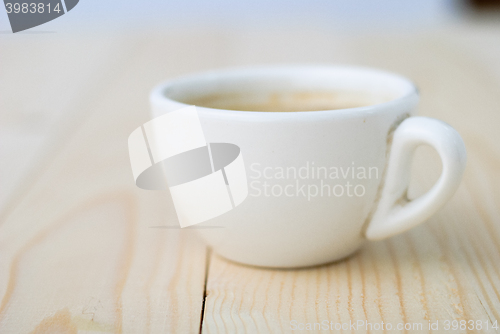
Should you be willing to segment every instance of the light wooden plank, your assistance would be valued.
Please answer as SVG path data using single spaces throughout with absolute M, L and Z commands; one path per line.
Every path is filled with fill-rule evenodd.
M 4 34 L 0 35 L 0 47 L 2 58 L 0 65 L 0 88 L 3 93 L 0 97 L 0 178 L 0 211 L 8 210 L 9 202 L 15 199 L 11 193 L 27 186 L 33 181 L 29 175 L 35 172 L 31 167 L 35 164 L 41 164 L 55 150 L 59 148 L 55 134 L 61 135 L 70 133 L 82 115 L 83 106 L 92 104 L 91 98 L 107 83 L 102 81 L 97 84 L 98 78 L 102 79 L 102 72 L 107 69 L 111 72 L 117 63 L 113 61 L 117 46 L 122 42 L 119 38 L 115 44 L 106 43 L 105 39 L 94 39 L 87 37 L 76 38 L 57 33 L 47 34 L 25 34 L 20 36 Z
M 444 320 L 483 320 L 483 330 L 458 330 L 453 333 L 496 333 L 494 329 L 485 330 L 486 322 L 500 321 L 500 186 L 499 182 L 500 160 L 498 123 L 500 124 L 498 83 L 473 55 L 446 41 L 451 32 L 403 38 L 397 35 L 380 37 L 372 36 L 345 43 L 345 47 L 351 54 L 351 61 L 403 73 L 416 81 L 420 88 L 422 96 L 421 114 L 439 118 L 449 122 L 462 133 L 469 152 L 469 163 L 462 186 L 452 200 L 425 224 L 385 241 L 368 243 L 357 253 L 346 260 L 320 267 L 300 270 L 276 270 L 253 268 L 235 264 L 213 255 L 210 260 L 203 328 L 204 333 L 258 333 L 292 332 L 291 320 L 301 324 L 328 322 L 347 324 L 351 322 L 391 323 L 394 327 L 399 323 L 422 323 L 422 330 L 417 333 L 429 333 L 429 323 L 439 322 L 442 333 Z M 414 172 L 409 195 L 414 197 L 428 189 L 440 174 L 440 163 L 436 153 L 424 148 L 418 151 L 413 168 Z M 361 333 L 374 332 L 364 327 L 355 331 L 343 329 L 344 333 Z M 328 54 L 332 60 L 341 60 L 344 56 Z
M 170 46 L 184 42 L 175 35 L 145 38 L 141 35 L 129 36 L 125 44 L 116 42 L 113 52 L 119 71 L 102 72 L 94 84 L 99 87 L 93 94 L 77 96 L 70 108 L 81 108 L 85 115 L 69 137 L 61 138 L 59 149 L 35 178 L 33 182 L 12 204 L 0 226 L 0 332 L 4 333 L 84 333 L 104 332 L 127 333 L 160 333 L 164 332 L 197 333 L 199 329 L 204 290 L 206 251 L 205 247 L 194 235 L 194 230 L 166 229 L 150 228 L 154 226 L 179 226 L 168 192 L 145 191 L 135 187 L 128 160 L 127 139 L 131 131 L 149 119 L 148 92 L 155 83 L 183 69 L 173 67 L 179 60 L 171 56 L 172 64 L 165 58 Z M 197 60 L 184 61 L 186 67 Z M 92 103 L 86 104 L 81 98 L 90 99 Z M 177 57 L 185 57 L 179 51 Z M 37 84 L 42 85 L 42 76 Z

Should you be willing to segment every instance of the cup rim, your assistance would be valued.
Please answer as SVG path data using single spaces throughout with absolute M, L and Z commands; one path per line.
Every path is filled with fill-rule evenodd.
M 195 107 L 208 114 L 230 117 L 260 117 L 264 115 L 269 118 L 284 118 L 310 116 L 330 116 L 334 114 L 337 116 L 345 116 L 349 115 L 350 117 L 369 114 L 384 110 L 410 102 L 417 103 L 419 98 L 419 91 L 416 85 L 409 79 L 403 76 L 393 72 L 370 67 L 346 65 L 263 65 L 257 66 L 236 67 L 211 70 L 185 75 L 165 81 L 155 86 L 150 94 L 150 103 L 154 106 L 159 106 L 168 105 L 171 109 L 174 104 L 178 109 L 192 105 L 177 100 L 166 95 L 165 91 L 183 83 L 205 80 L 214 80 L 216 78 L 240 75 L 252 75 L 254 76 L 277 72 L 290 73 L 316 71 L 342 71 L 356 73 L 363 73 L 369 76 L 383 78 L 390 80 L 395 84 L 399 84 L 405 86 L 401 95 L 388 101 L 369 105 L 349 108 L 322 110 L 300 111 L 282 111 L 278 112 L 225 109 L 213 108 L 200 105 Z

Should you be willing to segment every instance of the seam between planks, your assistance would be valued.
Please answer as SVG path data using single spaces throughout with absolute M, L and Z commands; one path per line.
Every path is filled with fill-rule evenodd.
M 206 253 L 205 272 L 205 276 L 203 294 L 202 304 L 201 311 L 200 319 L 199 334 L 202 334 L 204 318 L 206 300 L 207 296 L 207 289 L 209 270 L 212 251 L 210 247 L 207 247 Z

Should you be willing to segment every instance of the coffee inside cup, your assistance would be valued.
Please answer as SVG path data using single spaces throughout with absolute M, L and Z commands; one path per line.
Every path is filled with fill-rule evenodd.
M 197 76 L 188 76 L 177 80 L 162 88 L 161 94 L 165 97 L 184 104 L 215 109 L 263 112 L 290 112 L 336 110 L 365 107 L 388 102 L 403 96 L 414 89 L 406 80 L 381 71 L 368 70 L 344 67 L 326 69 L 322 67 L 310 66 L 292 70 L 286 67 L 271 68 L 249 68 L 236 71 L 210 72 Z
M 181 102 L 202 107 L 242 111 L 271 112 L 286 112 L 309 111 L 335 110 L 369 106 L 390 101 L 391 97 L 378 94 L 371 94 L 366 92 L 352 91 L 298 91 L 294 92 L 275 92 L 267 94 L 251 93 L 220 93 L 203 95 L 191 97 L 183 100 Z

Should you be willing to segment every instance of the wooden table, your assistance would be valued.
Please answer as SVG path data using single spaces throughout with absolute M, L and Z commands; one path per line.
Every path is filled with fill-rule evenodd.
M 491 327 L 500 317 L 500 38 L 500 25 L 470 23 L 439 31 L 363 35 L 311 29 L 271 29 L 264 31 L 191 30 L 117 35 L 74 35 L 63 33 L 0 35 L 0 150 L 0 333 L 271 333 L 292 332 L 294 319 L 297 326 L 327 321 L 336 324 L 363 321 L 373 325 L 391 323 L 394 332 L 443 333 L 496 333 Z M 418 83 L 422 97 L 420 114 L 439 118 L 453 125 L 462 135 L 468 148 L 468 165 L 462 185 L 452 200 L 426 223 L 406 233 L 381 242 L 371 242 L 345 261 L 303 270 L 270 270 L 247 267 L 223 260 L 205 246 L 192 229 L 151 228 L 178 224 L 168 192 L 143 191 L 134 186 L 127 151 L 128 134 L 149 119 L 148 92 L 159 81 L 189 72 L 228 66 L 284 62 L 345 63 L 380 67 L 402 73 Z M 424 148 L 418 150 L 409 194 L 414 197 L 428 189 L 440 173 L 440 161 L 432 150 Z M 482 321 L 482 328 L 443 331 L 446 320 Z M 397 324 L 423 323 L 422 330 L 395 330 Z M 376 333 L 363 327 L 355 331 L 344 328 L 343 333 Z M 439 330 L 430 331 L 428 325 L 439 321 Z

